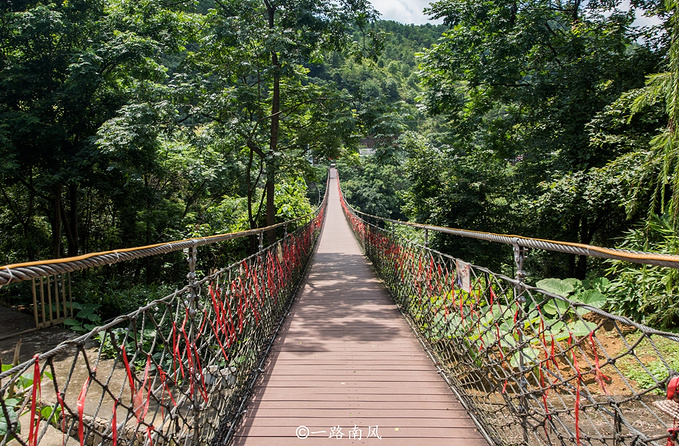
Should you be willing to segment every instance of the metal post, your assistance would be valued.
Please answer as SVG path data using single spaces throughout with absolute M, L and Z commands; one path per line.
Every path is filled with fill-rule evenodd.
M 619 407 L 616 401 L 613 401 L 610 403 L 613 409 L 614 415 L 614 434 L 613 445 L 616 446 L 623 444 L 624 439 L 622 433 L 622 418 Z
M 262 251 L 263 249 L 263 232 L 260 232 L 258 236 L 259 240 L 258 251 Z
M 195 302 L 197 295 L 194 284 L 196 280 L 196 274 L 197 252 L 196 246 L 195 245 L 188 248 L 188 259 L 189 271 L 187 277 L 188 284 L 190 288 L 189 301 L 189 309 L 192 313 L 195 312 Z
M 195 283 L 196 279 L 197 248 L 195 245 L 188 248 L 188 257 L 189 271 L 187 275 L 187 279 L 189 287 L 189 293 L 187 305 L 193 326 L 193 318 L 196 313 L 197 295 Z M 187 443 L 192 437 L 194 440 L 199 438 L 199 402 L 198 398 L 199 392 L 196 391 L 192 399 L 193 419 L 193 436 L 187 435 Z M 193 382 L 196 378 L 196 370 L 189 368 L 189 379 Z M 193 327 L 190 328 L 189 335 L 189 341 L 195 344 Z
M 524 269 L 523 269 L 525 257 L 525 248 L 516 244 L 513 245 L 514 259 L 517 270 L 516 271 L 516 279 L 522 286 L 526 276 Z M 523 288 L 521 285 L 521 291 Z
M 429 248 L 429 233 L 428 228 L 425 228 L 425 247 L 428 248 Z
M 524 336 L 522 324 L 525 299 L 523 286 L 526 274 L 523 268 L 525 257 L 525 248 L 515 243 L 513 246 L 514 258 L 516 270 L 515 301 L 517 305 L 517 330 L 519 350 L 519 367 L 521 374 L 518 380 L 520 395 L 519 402 L 520 406 L 518 411 L 521 418 L 521 422 L 523 433 L 523 438 L 524 444 L 528 444 L 527 404 L 526 396 L 527 390 L 527 381 L 524 376 L 526 369 L 522 352 L 524 340 Z

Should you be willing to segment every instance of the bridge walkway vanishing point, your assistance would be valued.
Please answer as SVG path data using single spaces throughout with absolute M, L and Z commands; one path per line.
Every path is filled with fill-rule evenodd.
M 413 445 L 483 445 L 487 443 L 443 379 L 361 252 L 343 215 L 339 199 L 336 170 L 331 171 L 327 219 L 307 278 L 294 305 L 275 342 L 263 374 L 259 378 L 235 439 L 235 445 L 323 445 L 340 439 L 340 444 Z

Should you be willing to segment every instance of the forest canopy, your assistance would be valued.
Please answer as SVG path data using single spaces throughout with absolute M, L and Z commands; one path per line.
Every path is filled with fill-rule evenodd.
M 224 0 L 171 1 L 151 0 L 8 0 L 0 5 L 0 224 L 3 235 L 0 260 L 3 264 L 66 256 L 265 226 L 306 213 L 319 201 L 329 160 L 337 161 L 347 198 L 360 210 L 381 216 L 453 227 L 601 245 L 675 253 L 679 213 L 679 183 L 676 124 L 679 119 L 679 25 L 676 0 L 608 1 L 439 0 L 427 12 L 444 24 L 416 26 L 381 20 L 368 1 Z M 536 251 L 529 254 L 529 272 L 537 277 L 617 276 L 623 294 L 625 281 L 639 281 L 638 270 Z M 489 246 L 441 236 L 431 241 L 435 248 L 503 272 L 512 262 Z M 642 303 L 619 309 L 643 317 L 661 282 L 666 297 L 677 293 L 677 276 L 660 272 L 631 301 Z M 654 16 L 654 26 L 639 26 L 636 13 Z M 150 264 L 135 271 L 136 280 L 152 277 Z

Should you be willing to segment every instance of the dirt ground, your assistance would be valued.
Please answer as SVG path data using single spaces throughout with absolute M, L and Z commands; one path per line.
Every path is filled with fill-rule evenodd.
M 77 337 L 77 333 L 57 326 L 26 333 L 22 333 L 35 327 L 33 317 L 6 307 L 0 306 L 0 357 L 4 365 L 12 362 L 17 343 L 21 340 L 19 363 L 28 360 L 36 354 L 45 353 L 64 341 Z M 76 407 L 79 392 L 86 378 L 90 375 L 83 359 L 83 354 L 87 355 L 89 363 L 97 368 L 97 376 L 108 384 L 108 389 L 114 393 L 119 392 L 121 387 L 127 380 L 124 370 L 120 368 L 113 370 L 114 361 L 98 358 L 96 346 L 87 346 L 74 366 L 73 361 L 74 349 L 69 349 L 55 356 L 52 367 L 62 387 L 65 382 L 65 378 L 70 375 L 68 388 L 64 396 L 65 403 L 71 407 Z M 103 418 L 104 423 L 97 421 L 104 431 L 114 405 L 110 398 L 97 397 L 86 400 L 84 411 L 86 417 L 96 414 Z M 67 435 L 41 420 L 39 429 L 40 435 L 39 444 L 45 446 L 60 446 L 70 437 L 77 434 L 77 428 L 72 428 Z M 41 389 L 41 401 L 55 405 L 56 399 L 52 380 L 44 380 Z M 99 382 L 93 382 L 87 391 L 91 395 L 102 395 L 104 390 Z M 27 410 L 18 420 L 25 427 L 30 423 L 30 414 Z M 126 412 L 122 409 L 118 410 L 120 419 L 124 419 Z M 91 445 L 95 442 L 96 434 L 87 442 Z M 156 414 L 150 414 L 147 418 L 151 421 Z
M 35 327 L 33 317 L 4 306 L 0 306 L 0 359 L 3 364 L 7 364 L 12 362 L 17 343 L 21 340 L 20 354 L 19 361 L 22 362 L 28 360 L 36 354 L 43 353 L 50 350 L 63 341 L 76 337 L 76 333 L 61 327 L 52 327 L 20 335 L 19 334 L 27 330 L 31 330 Z

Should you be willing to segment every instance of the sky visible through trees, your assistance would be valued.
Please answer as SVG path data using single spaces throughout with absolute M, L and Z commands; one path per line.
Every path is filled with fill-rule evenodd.
M 419 25 L 427 23 L 438 23 L 425 15 L 423 10 L 431 5 L 429 0 L 374 0 L 370 3 L 382 14 L 380 19 L 387 20 L 392 20 L 406 24 L 414 24 Z

